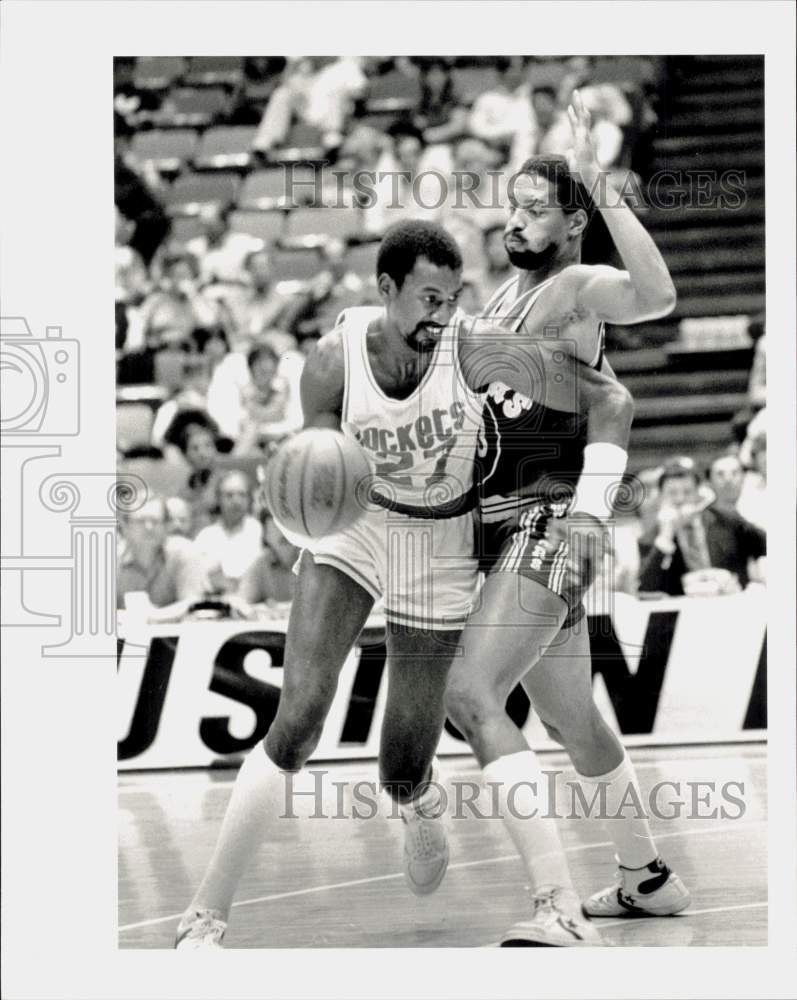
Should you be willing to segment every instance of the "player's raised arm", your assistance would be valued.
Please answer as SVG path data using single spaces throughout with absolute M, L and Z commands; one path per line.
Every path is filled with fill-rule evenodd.
M 626 205 L 598 164 L 590 137 L 590 113 L 584 106 L 579 94 L 576 90 L 568 112 L 573 135 L 573 147 L 568 156 L 570 169 L 591 195 L 608 228 L 626 269 L 622 271 L 606 266 L 573 265 L 562 274 L 562 279 L 572 284 L 576 309 L 594 313 L 600 319 L 610 322 L 626 324 L 655 319 L 669 314 L 676 304 L 676 291 L 665 262 L 654 242 L 632 210 Z
M 300 383 L 301 402 L 304 420 L 303 428 L 319 427 L 340 430 L 344 395 L 345 367 L 340 331 L 333 331 L 321 338 L 305 362 Z

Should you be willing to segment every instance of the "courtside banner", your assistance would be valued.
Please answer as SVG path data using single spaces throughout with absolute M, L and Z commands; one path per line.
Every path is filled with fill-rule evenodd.
M 597 706 L 630 746 L 763 739 L 766 726 L 766 608 L 764 587 L 751 587 L 739 595 L 713 598 L 674 598 L 651 602 L 616 593 L 610 614 L 591 614 L 588 620 Z M 276 712 L 282 683 L 286 621 L 262 622 L 219 621 L 120 629 L 118 649 L 118 768 L 148 769 L 205 766 L 235 760 L 264 736 Z M 374 617 L 342 669 L 336 695 L 313 761 L 376 758 L 387 686 L 383 624 Z M 508 710 L 535 749 L 554 749 L 522 690 L 518 687 L 509 699 Z M 468 753 L 467 746 L 449 723 L 438 747 L 441 755 Z

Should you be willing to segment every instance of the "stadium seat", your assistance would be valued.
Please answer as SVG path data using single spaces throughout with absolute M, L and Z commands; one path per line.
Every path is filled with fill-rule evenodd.
M 286 239 L 291 240 L 310 238 L 314 239 L 332 237 L 346 241 L 362 233 L 362 220 L 359 211 L 349 209 L 329 207 L 330 208 L 296 208 L 289 215 L 286 230 Z
M 170 92 L 158 114 L 158 121 L 162 125 L 203 127 L 228 113 L 231 100 L 222 88 L 208 88 L 200 89 L 180 88 Z
M 194 163 L 197 168 L 206 169 L 246 168 L 250 165 L 252 154 L 252 144 L 256 131 L 256 127 L 244 126 L 221 126 L 208 129 L 203 135 L 194 154 Z
M 366 102 L 366 110 L 373 113 L 417 110 L 421 98 L 421 87 L 417 79 L 398 70 L 394 70 L 375 78 L 371 81 Z
M 345 260 L 346 270 L 355 274 L 364 279 L 373 278 L 376 272 L 376 260 L 380 243 L 376 241 L 351 247 L 348 251 Z
M 324 151 L 321 131 L 313 126 L 299 122 L 291 127 L 283 145 L 270 153 L 270 159 L 277 162 L 314 161 L 323 159 Z
M 123 450 L 127 450 L 136 446 L 149 444 L 154 420 L 154 412 L 151 406 L 143 402 L 116 404 L 116 429 L 118 446 Z
M 192 159 L 197 145 L 198 137 L 195 131 L 186 129 L 139 131 L 132 138 L 131 151 L 138 161 L 152 164 L 160 170 L 175 172 Z
M 315 168 L 309 164 L 294 163 L 286 166 L 277 166 L 253 172 L 246 176 L 240 191 L 237 204 L 239 208 L 247 210 L 261 210 L 287 206 L 289 202 L 288 196 L 292 195 L 290 203 L 294 204 L 313 199 L 314 192 L 313 180 L 316 175 Z
M 466 104 L 471 104 L 483 93 L 498 85 L 499 77 L 496 68 L 485 66 L 455 68 L 453 72 L 453 79 L 458 93 L 462 101 Z
M 243 72 L 244 56 L 196 56 L 191 59 L 185 79 L 186 84 L 202 86 L 222 85 L 235 86 L 239 85 L 243 79 Z
M 244 233 L 258 238 L 268 243 L 274 242 L 282 236 L 284 228 L 285 215 L 283 211 L 277 209 L 265 211 L 249 211 L 237 210 L 231 213 L 229 219 L 229 231 Z
M 207 205 L 229 205 L 234 203 L 239 181 L 237 175 L 229 173 L 216 173 L 214 174 L 189 174 L 178 177 L 173 183 L 166 196 L 166 208 L 169 215 L 196 215 Z
M 186 60 L 182 57 L 139 57 L 136 61 L 133 80 L 135 88 L 141 90 L 160 90 L 165 88 L 182 76 L 186 68 Z
M 193 239 L 203 235 L 205 231 L 205 227 L 201 219 L 197 216 L 182 216 L 178 215 L 172 219 L 169 237 L 170 242 L 177 244 L 183 245 Z
M 315 277 L 322 268 L 323 263 L 321 255 L 316 249 L 307 248 L 288 249 L 284 248 L 276 251 L 272 257 L 272 268 L 274 281 L 298 281 L 305 280 Z
M 401 117 L 398 113 L 392 112 L 382 112 L 378 113 L 368 113 L 357 118 L 357 125 L 367 126 L 374 129 L 379 132 L 386 132 L 395 121 Z

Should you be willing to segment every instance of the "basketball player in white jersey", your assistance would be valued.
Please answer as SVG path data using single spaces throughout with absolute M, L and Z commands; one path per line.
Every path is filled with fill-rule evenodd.
M 612 499 L 624 472 L 632 406 L 620 403 L 615 436 L 596 439 L 582 416 L 514 393 L 509 379 L 498 375 L 487 394 L 481 489 L 479 547 L 486 576 L 478 611 L 461 636 L 464 655 L 454 662 L 446 699 L 448 714 L 469 741 L 488 781 L 501 789 L 502 814 L 527 870 L 532 892 L 530 913 L 504 935 L 503 946 L 569 946 L 601 944 L 594 924 L 583 916 L 663 916 L 686 908 L 691 897 L 679 878 L 661 861 L 646 818 L 620 806 L 632 790 L 641 804 L 633 767 L 622 746 L 597 709 L 592 696 L 590 649 L 582 599 L 594 576 L 595 542 L 611 519 Z M 504 244 L 518 273 L 497 292 L 484 314 L 522 338 L 567 343 L 583 363 L 606 370 L 603 354 L 603 323 L 633 323 L 664 316 L 674 308 L 675 291 L 665 264 L 650 236 L 602 175 L 589 139 L 589 116 L 576 92 L 569 112 L 573 131 L 572 157 L 531 158 L 512 181 Z M 507 697 L 520 680 L 548 733 L 568 751 L 589 803 L 604 793 L 607 822 L 606 829 L 615 845 L 619 869 L 617 882 L 581 904 L 573 886 L 551 811 L 547 781 L 519 728 L 505 712 Z M 580 264 L 582 236 L 593 208 L 592 193 L 627 270 Z
M 305 364 L 301 386 L 305 426 L 333 428 L 355 436 L 374 460 L 373 502 L 352 528 L 312 543 L 302 554 L 286 640 L 283 687 L 276 716 L 264 742 L 253 747 L 239 770 L 215 852 L 202 882 L 178 929 L 177 947 L 189 949 L 220 946 L 241 872 L 259 845 L 266 823 L 284 811 L 285 773 L 300 770 L 315 749 L 336 688 L 338 674 L 379 596 L 383 597 L 387 628 L 388 695 L 381 737 L 379 769 L 383 788 L 397 802 L 405 830 L 405 876 L 416 895 L 434 891 L 445 873 L 449 855 L 444 825 L 435 808 L 440 788 L 432 780 L 432 759 L 445 720 L 443 702 L 446 678 L 475 590 L 477 571 L 473 540 L 473 466 L 484 397 L 476 391 L 494 362 L 497 340 L 507 340 L 504 331 L 465 327 L 456 303 L 462 288 L 462 260 L 455 242 L 441 227 L 425 222 L 404 222 L 392 227 L 383 239 L 377 261 L 378 285 L 384 307 L 346 309 L 334 330 L 323 337 Z M 613 434 L 615 383 L 585 366 L 570 365 L 562 352 L 549 381 L 573 379 L 576 368 L 584 368 L 580 395 L 595 433 Z M 517 388 L 531 393 L 549 384 L 537 375 L 547 364 L 518 340 L 505 347 L 500 355 L 513 369 L 507 376 Z

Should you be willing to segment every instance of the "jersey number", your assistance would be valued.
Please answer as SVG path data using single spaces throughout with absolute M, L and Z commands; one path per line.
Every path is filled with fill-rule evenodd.
M 402 452 L 400 453 L 389 453 L 393 461 L 378 463 L 375 468 L 375 474 L 393 484 L 405 488 L 412 488 L 412 476 L 400 474 L 413 466 L 412 452 Z M 433 472 L 428 479 L 428 483 L 433 484 L 439 482 L 445 478 L 445 470 L 448 459 L 456 443 L 456 438 L 452 438 L 436 447 L 423 452 L 424 458 L 438 456 Z M 388 457 L 384 452 L 381 457 Z

